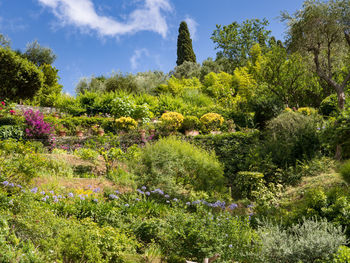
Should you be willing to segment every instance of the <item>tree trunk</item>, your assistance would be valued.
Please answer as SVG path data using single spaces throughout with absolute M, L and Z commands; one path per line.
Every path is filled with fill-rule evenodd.
M 337 89 L 338 105 L 338 106 L 341 111 L 344 110 L 345 102 L 345 97 L 344 88 L 340 88 L 338 89 Z

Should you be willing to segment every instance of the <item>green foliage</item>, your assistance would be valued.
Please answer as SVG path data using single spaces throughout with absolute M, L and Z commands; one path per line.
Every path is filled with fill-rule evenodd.
M 193 50 L 192 44 L 192 40 L 191 40 L 189 31 L 187 25 L 188 24 L 184 21 L 183 20 L 180 24 L 179 29 L 179 33 L 177 43 L 177 60 L 176 62 L 177 66 L 183 65 L 182 64 L 186 61 L 188 61 L 196 63 L 196 56 Z
M 340 246 L 334 257 L 333 262 L 336 263 L 345 263 L 350 261 L 350 248 L 349 248 L 345 246 Z
M 215 131 L 220 130 L 220 128 L 222 125 L 224 121 L 224 119 L 220 114 L 214 113 L 207 113 L 200 118 L 200 121 L 202 126 L 202 130 L 205 132 Z
M 298 108 L 297 112 L 298 112 L 304 115 L 309 116 L 313 115 L 317 115 L 317 110 L 313 108 L 307 107 L 300 107 L 302 108 Z
M 99 153 L 96 151 L 91 149 L 83 148 L 79 148 L 74 151 L 74 155 L 75 155 L 84 160 L 93 161 L 93 162 L 97 160 L 99 156 Z
M 186 131 L 186 130 L 190 131 L 191 130 L 195 130 L 199 128 L 200 124 L 200 123 L 199 119 L 195 116 L 185 116 L 181 127 L 182 130 Z
M 39 44 L 37 40 L 33 42 L 28 44 L 24 53 L 23 56 L 30 61 L 39 67 L 45 64 L 50 65 L 55 61 L 56 57 L 56 56 L 51 49 L 47 47 L 43 47 Z
M 105 91 L 110 92 L 122 91 L 133 92 L 137 92 L 137 85 L 134 76 L 131 74 L 127 74 L 123 75 L 122 73 L 114 73 L 112 76 L 104 81 L 105 89 Z
M 338 103 L 336 94 L 333 94 L 327 97 L 323 100 L 322 101 L 319 108 L 320 113 L 325 116 L 330 116 L 337 115 L 338 112 L 339 114 L 339 109 L 337 103 Z
M 348 160 L 343 164 L 342 165 L 340 169 L 340 173 L 344 180 L 348 183 L 350 183 L 350 160 Z
M 36 93 L 39 90 L 43 87 L 44 83 L 44 76 L 42 72 L 32 63 L 27 60 L 22 58 L 14 52 L 7 48 L 0 48 L 0 77 L 1 81 L 0 88 L 0 96 L 11 100 L 15 100 L 32 98 Z
M 40 66 L 40 70 L 43 72 L 44 76 L 44 86 L 39 90 L 34 99 L 34 101 L 39 103 L 40 106 L 51 107 L 55 104 L 55 99 L 59 96 L 62 91 L 63 86 L 58 83 L 59 78 L 58 74 L 58 70 L 54 67 L 48 64 L 44 64 Z
M 201 85 L 201 84 L 198 78 L 194 77 L 190 79 L 178 79 L 173 76 L 168 80 L 167 84 L 163 84 L 158 87 L 157 90 L 158 93 L 170 93 L 173 95 L 180 95 L 186 89 L 200 89 Z
M 218 53 L 218 57 L 223 57 L 227 58 L 234 67 L 240 66 L 244 66 L 245 62 L 247 61 L 249 52 L 252 46 L 256 43 L 260 43 L 263 47 L 269 38 L 270 31 L 265 28 L 268 24 L 267 20 L 252 19 L 245 21 L 241 24 L 234 22 L 232 24 L 225 26 L 217 25 L 216 29 L 213 33 L 211 38 L 216 45 L 216 49 L 222 50 Z
M 251 200 L 256 199 L 257 195 L 257 192 L 261 191 L 264 186 L 264 175 L 261 173 L 255 172 L 251 172 L 241 171 L 243 172 L 238 172 L 233 182 L 233 196 L 237 198 L 247 198 Z
M 250 164 L 249 157 L 251 153 L 257 146 L 259 142 L 259 138 L 260 132 L 256 130 L 247 133 L 239 132 L 225 134 L 213 135 L 202 135 L 194 137 L 194 143 L 199 146 L 200 146 L 209 151 L 214 151 L 219 160 L 224 166 L 224 176 L 228 179 L 231 186 L 233 185 L 233 181 L 236 175 L 240 171 L 245 171 L 250 170 Z
M 262 246 L 261 254 L 264 262 L 289 262 L 293 263 L 306 262 L 316 262 L 316 260 L 327 260 L 332 259 L 334 253 L 337 252 L 338 248 L 346 243 L 346 238 L 341 228 L 333 225 L 325 220 L 308 220 L 304 219 L 298 224 L 296 224 L 287 229 L 283 229 L 283 227 L 279 225 L 274 225 L 270 223 L 266 223 L 258 228 L 258 234 L 261 238 Z
M 291 112 L 285 112 L 268 122 L 267 126 L 266 141 L 265 145 L 267 153 L 271 153 L 272 160 L 282 168 L 286 166 L 293 165 L 302 158 L 310 159 L 320 150 L 320 143 L 317 131 L 318 121 L 316 117 L 312 116 L 306 116 L 302 114 Z
M 232 217 L 225 213 L 221 215 L 213 214 L 203 211 L 192 214 L 176 213 L 168 215 L 166 223 L 159 233 L 160 242 L 164 254 L 173 259 L 171 262 L 184 262 L 184 259 L 200 262 L 206 257 L 220 254 L 219 262 L 232 262 L 232 260 L 240 262 L 258 262 L 257 253 L 259 249 L 260 243 L 256 235 L 249 226 L 249 222 L 247 218 Z M 176 225 L 178 227 L 177 231 L 172 231 L 171 228 Z
M 221 100 L 227 99 L 227 97 L 230 97 L 234 95 L 235 91 L 233 87 L 233 76 L 224 72 L 220 73 L 216 73 L 212 72 L 210 73 L 204 77 L 203 86 L 203 91 L 210 96 L 215 98 L 220 101 Z
M 224 185 L 223 168 L 216 158 L 216 156 L 196 147 L 190 143 L 184 142 L 173 137 L 161 139 L 154 144 L 149 144 L 142 150 L 138 164 L 136 162 L 135 174 L 139 176 L 140 184 L 147 185 L 163 189 L 164 191 L 177 192 L 184 188 L 192 188 L 207 191 L 213 190 L 222 191 Z
M 199 78 L 200 76 L 200 71 L 201 69 L 200 64 L 190 61 L 185 61 L 180 65 L 176 66 L 174 69 L 173 76 L 178 79 L 187 78 L 185 79 L 194 78 Z
M 14 139 L 18 140 L 22 139 L 25 135 L 23 126 L 15 125 L 17 126 L 7 125 L 3 125 L 5 126 L 0 126 L 0 140 Z

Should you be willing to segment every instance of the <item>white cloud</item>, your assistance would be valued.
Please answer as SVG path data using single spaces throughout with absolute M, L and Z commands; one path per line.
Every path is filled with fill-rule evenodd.
M 97 31 L 102 36 L 115 36 L 142 31 L 152 31 L 158 33 L 164 37 L 166 37 L 168 30 L 168 26 L 163 12 L 168 12 L 172 11 L 172 7 L 170 4 L 169 0 L 144 0 L 144 3 L 142 7 L 135 10 L 128 15 L 125 22 L 119 22 L 114 18 L 97 14 L 92 0 L 37 0 L 43 5 L 52 9 L 53 13 L 60 21 L 64 25 L 73 25 L 81 29 L 85 30 L 87 29 Z
M 131 66 L 132 70 L 133 70 L 137 69 L 139 65 L 139 61 L 142 56 L 149 56 L 149 53 L 147 49 L 143 48 L 141 49 L 139 49 L 135 50 L 133 55 L 130 59 Z
M 186 24 L 187 23 L 189 31 L 190 31 L 191 39 L 196 40 L 197 36 L 196 34 L 197 30 L 198 23 L 192 18 L 191 19 L 188 15 L 185 20 Z

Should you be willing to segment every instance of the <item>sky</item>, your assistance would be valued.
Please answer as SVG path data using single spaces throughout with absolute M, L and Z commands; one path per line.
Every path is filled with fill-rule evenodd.
M 177 38 L 180 21 L 187 21 L 193 42 L 193 48 L 199 63 L 210 57 L 215 58 L 216 54 L 215 45 L 210 38 L 217 24 L 228 25 L 235 21 L 240 23 L 246 19 L 265 18 L 270 22 L 268 28 L 276 38 L 283 40 L 286 27 L 279 19 L 281 11 L 293 13 L 302 7 L 303 0 L 128 0 L 0 0 L 0 33 L 6 35 L 11 41 L 11 48 L 25 50 L 27 44 L 36 40 L 43 46 L 51 48 L 57 57 L 53 65 L 59 70 L 60 82 L 63 86 L 64 91 L 73 94 L 77 83 L 83 77 L 87 77 L 104 75 L 109 76 L 115 72 L 134 73 L 152 70 L 160 70 L 167 73 L 176 66 Z

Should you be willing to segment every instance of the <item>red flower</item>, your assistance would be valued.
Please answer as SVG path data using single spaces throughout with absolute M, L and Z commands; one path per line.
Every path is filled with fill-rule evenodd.
M 5 106 L 5 102 L 3 101 L 0 103 L 4 106 Z
M 13 110 L 11 110 L 9 111 L 11 115 L 15 115 L 16 112 Z

